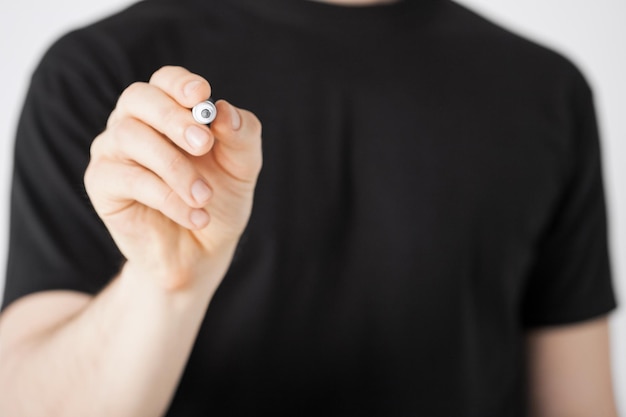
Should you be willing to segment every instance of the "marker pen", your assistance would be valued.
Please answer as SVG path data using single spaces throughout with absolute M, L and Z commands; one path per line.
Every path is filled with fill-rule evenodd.
M 210 124 L 215 118 L 217 114 L 217 110 L 213 101 L 210 97 L 209 99 L 200 103 L 196 105 L 192 108 L 192 114 L 194 118 L 198 123 L 205 124 Z

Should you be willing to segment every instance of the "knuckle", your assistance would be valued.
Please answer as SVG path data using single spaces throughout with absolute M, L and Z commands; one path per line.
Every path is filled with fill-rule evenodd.
M 106 127 L 107 129 L 117 123 L 118 119 L 118 115 L 119 111 L 116 107 L 110 114 L 108 118 L 106 123 Z
M 84 173 L 83 177 L 83 181 L 87 195 L 91 195 L 92 186 L 93 182 L 93 167 L 94 163 L 90 162 L 87 167 Z
M 158 209 L 162 211 L 167 211 L 167 207 L 168 208 L 174 205 L 178 197 L 174 190 L 170 188 L 167 188 L 162 190 L 161 196 Z
M 167 70 L 168 66 L 162 66 L 152 73 L 152 74 L 149 80 L 149 83 L 152 84 L 158 81 L 161 77 L 163 72 Z
M 100 174 L 102 170 L 102 162 L 99 160 L 91 160 L 87 166 L 84 173 L 83 177 L 83 181 L 87 195 L 93 200 L 93 198 L 96 192 L 99 181 Z
M 120 119 L 116 125 L 115 125 L 113 130 L 116 135 L 123 135 L 127 134 L 128 131 L 133 130 L 136 123 L 134 118 L 129 117 L 125 117 Z
M 112 127 L 111 132 L 116 139 L 118 141 L 127 137 L 134 135 L 137 130 L 137 125 L 138 123 L 134 118 L 126 118 L 120 119 L 118 123 Z
M 131 112 L 133 105 L 145 92 L 147 83 L 137 81 L 131 84 L 122 91 L 117 101 L 115 108 L 109 117 L 108 125 L 115 124 L 118 118 L 122 117 L 125 114 Z
M 173 65 L 165 65 L 156 70 L 152 75 L 150 79 L 150 83 L 157 82 L 163 78 L 168 76 L 168 75 L 179 71 L 183 68 L 182 67 Z
M 187 160 L 182 153 L 175 151 L 173 152 L 167 151 L 167 155 L 164 155 L 164 160 L 166 161 L 165 166 L 166 171 L 175 174 L 181 172 L 187 164 Z
M 121 94 L 118 100 L 117 108 L 127 108 L 128 104 L 132 102 L 145 91 L 146 83 L 140 82 L 134 82 L 128 86 Z
M 128 190 L 128 194 L 132 196 L 136 201 L 140 195 L 151 189 L 150 177 L 141 166 L 133 165 L 123 165 L 119 167 L 122 169 L 120 177 L 125 179 L 123 186 Z
M 122 150 L 126 142 L 136 136 L 137 126 L 138 122 L 131 118 L 123 118 L 118 121 L 115 125 L 110 128 L 110 134 L 111 140 L 112 152 L 116 153 Z
M 169 105 L 168 106 L 164 106 L 158 109 L 158 113 L 157 116 L 158 118 L 164 126 L 177 126 L 177 122 L 179 113 L 177 106 Z
M 102 154 L 102 145 L 103 137 L 104 133 L 99 135 L 94 139 L 90 145 L 89 152 L 91 162 L 92 161 L 97 158 Z

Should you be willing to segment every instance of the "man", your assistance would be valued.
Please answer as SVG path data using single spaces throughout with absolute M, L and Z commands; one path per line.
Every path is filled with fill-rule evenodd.
M 396 415 L 461 416 L 614 416 L 605 315 L 615 306 L 610 282 L 598 142 L 590 92 L 580 73 L 562 57 L 509 33 L 446 0 L 360 2 L 285 0 L 182 1 L 152 0 L 65 37 L 50 50 L 35 73 L 18 132 L 10 254 L 0 340 L 0 411 L 13 416 Z M 216 101 L 218 116 L 210 127 L 197 125 L 188 109 L 211 95 L 229 99 Z

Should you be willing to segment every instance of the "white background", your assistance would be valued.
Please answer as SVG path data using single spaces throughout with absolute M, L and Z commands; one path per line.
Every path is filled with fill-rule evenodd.
M 565 54 L 582 68 L 595 91 L 596 103 L 603 142 L 604 164 L 611 230 L 611 244 L 616 285 L 620 302 L 626 303 L 626 4 L 623 0 L 458 0 L 463 3 L 509 27 Z M 69 29 L 85 24 L 132 3 L 127 0 L 86 1 L 82 0 L 21 0 L 0 6 L 0 78 L 3 87 L 0 96 L 0 265 L 3 271 L 7 251 L 9 186 L 11 167 L 12 145 L 16 122 L 31 72 L 45 50 L 53 40 Z M 614 370 L 619 408 L 624 416 L 626 412 L 626 309 L 622 308 L 612 317 Z M 0 275 L 0 291 L 3 286 L 4 274 Z

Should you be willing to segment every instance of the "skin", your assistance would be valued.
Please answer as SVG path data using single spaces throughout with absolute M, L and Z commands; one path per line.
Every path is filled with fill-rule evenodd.
M 609 323 L 605 317 L 581 323 L 533 330 L 527 335 L 528 370 L 531 417 L 555 417 L 602 416 L 617 417 L 612 380 L 610 358 Z
M 179 67 L 165 67 L 156 72 L 148 83 L 135 83 L 124 91 L 109 119 L 106 130 L 94 140 L 91 150 L 91 160 L 85 174 L 85 185 L 93 205 L 127 260 L 120 274 L 96 297 L 69 291 L 44 292 L 25 297 L 7 308 L 0 322 L 0 415 L 20 416 L 158 416 L 164 413 L 175 390 L 208 305 L 231 262 L 234 250 L 250 215 L 255 184 L 262 164 L 261 145 L 261 124 L 253 114 L 221 100 L 216 103 L 218 114 L 211 127 L 200 126 L 193 120 L 189 108 L 211 95 L 211 88 L 206 80 Z
M 97 297 L 70 291 L 48 291 L 26 296 L 12 304 L 0 318 L 0 415 L 21 417 L 50 416 L 160 416 L 167 410 L 212 297 L 232 261 L 234 249 L 250 216 L 255 185 L 262 163 L 260 122 L 253 114 L 223 101 L 217 102 L 218 116 L 210 128 L 196 125 L 188 109 L 211 95 L 208 81 L 179 67 L 166 67 L 157 71 L 148 83 L 135 83 L 125 90 L 111 115 L 105 131 L 94 140 L 84 184 L 95 208 L 127 260 L 119 275 Z M 606 318 L 565 327 L 534 330 L 528 337 L 530 396 L 533 417 L 615 417 L 609 358 L 608 328 Z M 325 0 L 334 4 L 359 6 L 389 2 L 372 0 Z

